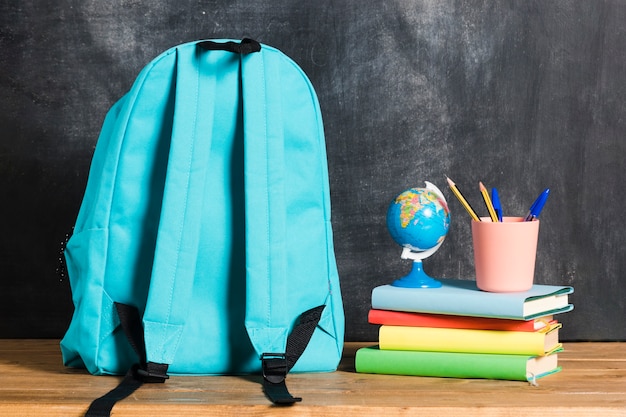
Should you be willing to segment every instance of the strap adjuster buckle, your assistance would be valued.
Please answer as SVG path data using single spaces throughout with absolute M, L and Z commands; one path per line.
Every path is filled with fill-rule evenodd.
M 137 378 L 146 383 L 163 383 L 170 377 L 167 373 L 167 365 L 148 362 L 144 368 L 138 365 L 136 366 L 135 371 Z
M 264 353 L 261 355 L 262 365 L 262 371 L 264 379 L 272 383 L 277 384 L 284 381 L 288 372 L 288 368 L 285 353 Z

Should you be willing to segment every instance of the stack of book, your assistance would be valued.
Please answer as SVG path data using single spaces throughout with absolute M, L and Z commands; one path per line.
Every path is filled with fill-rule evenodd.
M 358 349 L 355 361 L 356 372 L 368 373 L 447 377 L 519 380 L 534 382 L 539 378 L 559 371 L 557 353 L 563 349 L 558 337 L 561 324 L 553 316 L 573 310 L 568 298 L 574 288 L 565 286 L 534 285 L 528 292 L 492 293 L 479 290 L 474 281 L 440 279 L 442 288 L 413 289 L 382 285 L 372 291 L 372 308 L 369 313 L 369 322 L 380 326 L 379 345 Z

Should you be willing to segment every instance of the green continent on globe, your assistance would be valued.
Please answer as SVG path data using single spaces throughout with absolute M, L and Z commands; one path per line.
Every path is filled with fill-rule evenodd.
M 414 192 L 413 190 L 409 190 L 399 195 L 394 202 L 397 204 L 401 204 L 400 215 L 401 224 L 402 228 L 406 228 L 415 217 L 415 215 L 427 205 L 431 205 L 436 211 L 444 209 L 439 204 L 435 204 L 438 200 L 438 196 L 433 192 L 421 189 L 419 193 Z
M 391 201 L 387 213 L 387 227 L 393 239 L 404 248 L 409 248 L 413 251 L 419 252 L 429 250 L 442 242 L 448 232 L 450 216 L 446 202 L 438 193 L 424 188 L 413 188 L 403 192 Z

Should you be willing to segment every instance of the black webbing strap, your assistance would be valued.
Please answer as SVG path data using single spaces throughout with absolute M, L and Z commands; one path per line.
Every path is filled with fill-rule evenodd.
M 286 351 L 284 354 L 270 353 L 264 353 L 261 358 L 262 359 L 263 379 L 263 386 L 265 394 L 274 404 L 281 405 L 290 405 L 303 400 L 299 397 L 293 397 L 288 390 L 285 381 L 287 374 L 295 364 L 304 351 L 310 340 L 314 331 L 318 324 L 325 306 L 321 305 L 305 312 L 301 315 L 298 322 L 288 337 L 286 347 Z
M 206 50 L 219 50 L 231 52 L 239 54 L 245 54 L 257 52 L 261 51 L 261 47 L 260 43 L 252 39 L 245 38 L 240 42 L 235 42 L 231 41 L 225 42 L 203 41 L 198 43 L 198 46 Z
M 134 307 L 119 303 L 115 303 L 122 327 L 131 345 L 140 358 L 140 364 L 134 365 L 127 373 L 117 387 L 92 402 L 85 416 L 90 417 L 110 417 L 114 405 L 130 395 L 144 383 L 162 383 L 169 378 L 167 371 L 168 365 L 146 362 L 146 356 L 142 325 L 138 310 Z M 266 353 L 262 355 L 263 381 L 263 389 L 269 400 L 278 405 L 290 405 L 303 400 L 299 397 L 294 397 L 289 393 L 285 381 L 287 374 L 295 364 L 306 348 L 320 319 L 325 306 L 321 305 L 305 312 L 301 315 L 298 322 L 288 337 L 286 347 L 286 352 L 282 354 Z
M 114 406 L 117 402 L 122 400 L 130 395 L 142 385 L 142 381 L 135 378 L 135 371 L 137 367 L 135 366 L 129 370 L 122 381 L 118 385 L 118 386 L 101 397 L 93 401 L 85 415 L 87 417 L 109 417 Z
M 140 362 L 129 369 L 125 376 L 118 386 L 101 397 L 92 402 L 85 416 L 88 417 L 110 417 L 112 409 L 117 402 L 122 400 L 130 395 L 140 387 L 143 383 L 162 383 L 170 377 L 167 374 L 168 364 L 159 364 L 151 362 L 146 362 L 146 352 L 142 325 L 139 312 L 135 307 L 119 303 L 115 303 L 121 326 L 135 352 L 139 355 Z

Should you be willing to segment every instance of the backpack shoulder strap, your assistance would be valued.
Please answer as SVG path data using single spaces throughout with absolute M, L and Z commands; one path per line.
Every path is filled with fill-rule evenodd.
M 273 72 L 272 60 L 264 60 L 264 51 L 242 56 L 242 83 L 244 138 L 244 182 L 245 186 L 247 295 L 246 316 L 246 326 L 253 345 L 259 355 L 265 352 L 284 352 L 290 324 L 282 313 L 288 300 L 285 286 L 280 284 L 287 278 L 285 242 L 284 139 L 282 117 L 282 108 L 279 100 L 271 100 Z
M 265 392 L 274 403 L 289 404 L 302 400 L 289 394 L 284 381 L 287 374 L 304 351 L 321 317 L 324 304 L 303 313 L 292 330 L 293 318 L 283 313 L 290 296 L 286 290 L 289 278 L 287 269 L 286 224 L 284 141 L 281 89 L 277 84 L 281 82 L 279 60 L 266 58 L 267 53 L 279 53 L 273 50 L 267 51 L 264 46 L 258 53 L 241 54 L 244 137 L 244 165 L 246 236 L 246 315 L 245 324 L 252 344 L 262 361 Z
M 200 219 L 202 214 L 204 182 L 206 177 L 208 156 L 211 148 L 211 135 L 205 134 L 212 131 L 213 117 L 208 116 L 214 113 L 214 101 L 200 98 L 214 96 L 216 79 L 213 71 L 204 71 L 200 83 L 200 66 L 208 65 L 209 53 L 199 57 L 202 52 L 199 48 L 188 45 L 176 49 L 176 88 L 175 107 L 168 164 L 166 174 L 163 199 L 156 243 L 151 282 L 143 321 L 148 361 L 169 364 L 173 362 L 187 314 L 195 273 L 200 236 Z

